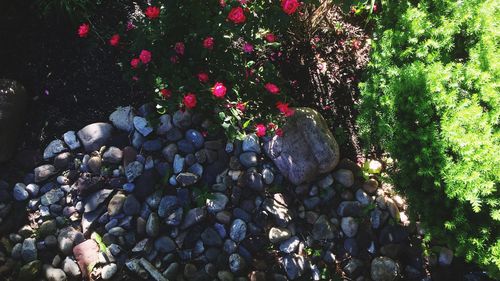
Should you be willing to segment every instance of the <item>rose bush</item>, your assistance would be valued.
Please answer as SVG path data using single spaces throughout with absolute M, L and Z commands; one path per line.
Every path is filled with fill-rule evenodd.
M 140 8 L 141 12 L 123 26 L 118 26 L 110 33 L 109 42 L 111 48 L 115 48 L 119 59 L 129 81 L 136 83 L 153 94 L 160 114 L 180 110 L 191 110 L 215 117 L 215 124 L 220 124 L 225 130 L 228 137 L 232 139 L 243 136 L 245 132 L 253 131 L 262 136 L 276 133 L 284 118 L 293 114 L 293 101 L 289 100 L 290 83 L 281 78 L 278 65 L 282 59 L 282 55 L 280 39 L 288 29 L 293 29 L 297 17 L 304 5 L 316 1 L 310 0 L 299 2 L 295 0 L 271 1 L 258 0 L 250 1 L 231 1 L 167 0 L 143 2 Z

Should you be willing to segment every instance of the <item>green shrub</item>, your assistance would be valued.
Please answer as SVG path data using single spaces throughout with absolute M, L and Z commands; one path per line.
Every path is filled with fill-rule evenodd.
M 359 125 L 363 138 L 370 147 L 377 146 L 388 151 L 396 161 L 393 176 L 394 183 L 407 194 L 412 209 L 421 219 L 433 238 L 446 242 L 455 249 L 455 253 L 483 266 L 491 276 L 500 277 L 500 199 L 498 190 L 500 179 L 500 95 L 498 89 L 500 56 L 498 51 L 499 37 L 499 0 L 440 1 L 436 0 L 419 1 L 382 1 L 382 17 L 378 19 L 367 80 L 361 84 L 361 99 Z

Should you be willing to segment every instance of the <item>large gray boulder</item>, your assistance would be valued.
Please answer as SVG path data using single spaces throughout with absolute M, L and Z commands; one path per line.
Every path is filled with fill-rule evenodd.
M 330 172 L 335 168 L 339 161 L 339 147 L 334 137 L 328 127 L 323 117 L 316 111 L 310 108 L 295 108 L 295 114 L 288 118 L 283 128 L 283 137 L 275 136 L 268 142 L 265 145 L 266 154 L 271 158 L 284 176 L 291 182 L 296 185 L 316 179 L 318 175 Z
M 27 96 L 25 89 L 20 83 L 12 80 L 0 79 L 0 162 L 4 162 L 11 158 L 16 150 L 17 143 L 19 143 L 17 139 L 22 126 L 26 108 Z
M 105 145 L 108 140 L 111 136 L 113 128 L 113 126 L 107 123 L 94 123 L 86 126 L 76 133 L 78 137 L 81 141 L 84 147 L 87 152 L 90 152 L 101 149 L 101 146 Z

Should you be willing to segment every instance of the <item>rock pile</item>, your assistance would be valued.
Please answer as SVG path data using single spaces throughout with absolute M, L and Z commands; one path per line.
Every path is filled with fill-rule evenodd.
M 424 276 L 422 253 L 410 242 L 412 230 L 406 217 L 404 200 L 399 197 L 389 197 L 391 190 L 377 181 L 375 177 L 365 180 L 359 167 L 348 159 L 341 160 L 335 170 L 298 185 L 290 184 L 271 160 L 262 151 L 274 140 L 247 135 L 243 140 L 229 143 L 205 134 L 209 122 L 186 111 L 159 117 L 159 123 L 147 121 L 153 113 L 150 106 L 145 105 L 136 112 L 130 107 L 118 108 L 110 117 L 111 123 L 93 123 L 76 132 L 70 131 L 48 145 L 43 153 L 46 163 L 38 167 L 22 181 L 11 188 L 16 201 L 26 202 L 30 222 L 1 242 L 7 250 L 1 257 L 0 276 L 19 276 L 19 280 L 45 280 L 117 279 L 127 275 L 149 280 L 325 280 L 336 274 L 344 274 L 353 280 L 393 281 L 402 276 L 411 280 L 421 280 Z M 447 264 L 452 256 L 444 250 L 440 263 Z

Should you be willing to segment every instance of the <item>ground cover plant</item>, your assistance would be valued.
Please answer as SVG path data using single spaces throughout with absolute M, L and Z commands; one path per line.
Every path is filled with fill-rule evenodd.
M 383 0 L 384 13 L 375 32 L 373 51 L 366 82 L 361 87 L 362 101 L 359 122 L 366 144 L 387 150 L 395 160 L 394 181 L 406 194 L 416 215 L 420 217 L 430 232 L 431 237 L 454 246 L 457 253 L 487 268 L 491 276 L 500 277 L 499 199 L 500 165 L 500 135 L 499 124 L 500 110 L 499 80 L 498 23 L 500 18 L 498 1 L 428 1 L 403 1 L 396 3 Z

